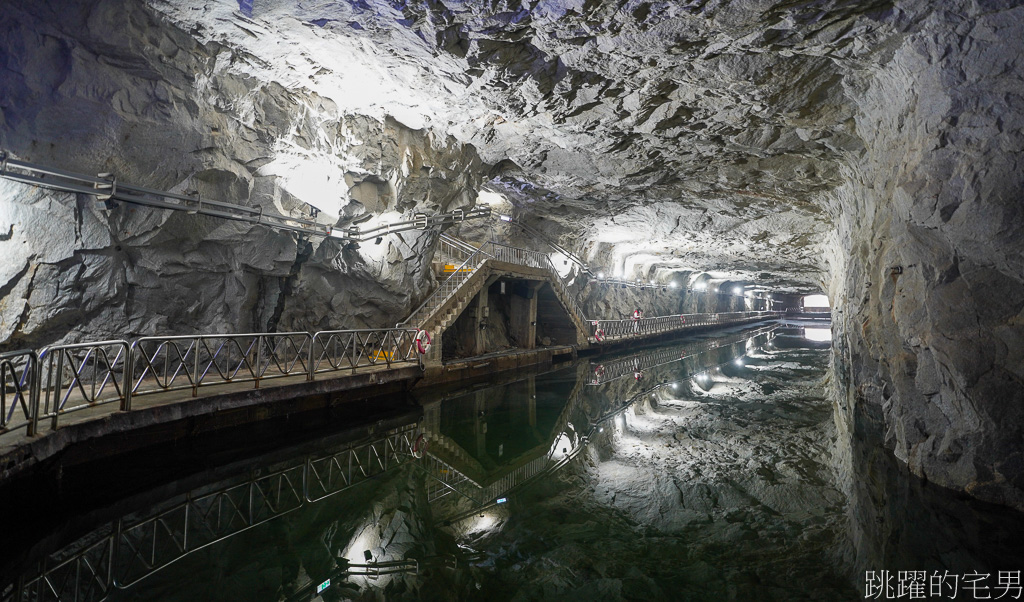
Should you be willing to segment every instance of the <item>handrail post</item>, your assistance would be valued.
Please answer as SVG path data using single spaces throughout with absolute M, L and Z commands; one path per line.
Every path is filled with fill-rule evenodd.
M 127 348 L 125 372 L 125 391 L 122 403 L 122 411 L 131 411 L 132 396 L 134 385 L 134 374 L 135 350 L 136 340 L 131 343 Z
M 30 355 L 31 373 L 31 379 L 29 391 L 29 404 L 30 412 L 29 423 L 27 429 L 27 436 L 33 436 L 37 434 L 40 401 L 40 393 L 41 389 L 40 382 L 41 375 L 40 362 L 38 355 L 34 352 Z
M 314 351 L 315 341 L 318 333 L 314 333 L 312 334 L 307 332 L 307 336 L 309 336 L 309 345 L 307 371 L 307 381 L 313 381 L 315 373 L 313 366 Z
M 200 346 L 200 342 L 202 338 L 202 334 L 195 337 L 193 345 L 194 353 L 193 367 L 194 369 L 192 381 L 192 396 L 196 397 L 198 393 L 199 366 Z
M 60 391 L 62 387 L 62 377 L 64 353 L 63 350 L 58 351 L 57 368 L 57 378 L 55 388 L 53 414 L 51 426 L 51 430 L 57 430 L 58 426 Z M 52 376 L 52 369 L 50 373 Z
M 261 368 L 263 351 L 264 335 L 260 333 L 257 337 L 257 344 L 256 367 L 254 376 L 255 384 L 254 388 L 259 389 L 261 375 Z

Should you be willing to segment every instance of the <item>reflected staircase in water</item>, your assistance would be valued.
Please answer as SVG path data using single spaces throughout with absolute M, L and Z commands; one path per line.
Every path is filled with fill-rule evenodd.
M 591 418 L 584 404 L 593 398 L 594 385 L 605 385 L 625 377 L 632 378 L 635 371 L 647 370 L 681 361 L 706 362 L 717 351 L 773 332 L 779 325 L 772 324 L 721 338 L 716 338 L 663 348 L 652 348 L 601 363 L 579 363 L 574 387 L 548 435 L 547 443 L 536 447 L 521 455 L 515 461 L 487 474 L 480 473 L 481 465 L 470 453 L 440 431 L 439 422 L 425 415 L 422 427 L 431 444 L 422 461 L 415 465 L 427 475 L 428 501 L 432 504 L 455 497 L 454 503 L 436 508 L 438 520 L 452 521 L 497 503 L 516 489 L 538 478 L 556 471 L 579 455 L 597 429 L 629 408 L 636 400 L 662 387 L 672 387 L 676 382 L 661 381 L 645 386 L 638 380 L 639 390 L 633 390 L 628 398 L 618 400 L 603 414 Z M 557 445 L 563 437 L 569 447 L 562 451 Z M 586 420 L 589 424 L 573 424 L 573 416 Z

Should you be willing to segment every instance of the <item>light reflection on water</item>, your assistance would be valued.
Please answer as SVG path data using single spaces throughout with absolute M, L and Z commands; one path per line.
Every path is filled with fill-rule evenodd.
M 856 474 L 857 483 L 842 482 L 832 461 L 837 435 L 827 394 L 829 352 L 821 346 L 830 330 L 798 326 L 639 349 L 580 361 L 545 375 L 496 375 L 491 383 L 416 395 L 424 410 L 420 421 L 363 439 L 358 455 L 334 446 L 209 484 L 170 500 L 155 500 L 52 554 L 41 580 L 38 568 L 24 571 L 25 581 L 44 589 L 60 581 L 63 598 L 126 600 L 245 599 L 249 600 L 432 599 L 644 598 L 651 599 L 859 599 L 858 572 L 865 568 L 906 570 L 928 558 L 926 535 L 902 543 L 892 527 L 880 527 L 888 514 L 940 529 L 942 546 L 976 543 L 976 533 L 964 530 L 963 508 L 943 494 L 903 486 L 882 453 L 860 467 L 875 474 Z M 1020 524 L 1018 515 L 971 507 L 977 525 Z M 153 522 L 152 536 L 127 540 L 120 534 L 143 519 Z M 214 540 L 214 529 L 225 539 L 192 552 L 184 542 L 189 537 Z M 428 443 L 421 459 L 410 454 L 420 433 Z M 140 578 L 134 585 L 111 577 L 127 570 Z M 957 508 L 951 521 L 931 507 Z M 262 509 L 264 521 L 251 521 L 253 503 Z M 218 506 L 187 504 L 198 499 L 218 499 Z M 177 504 L 192 510 L 193 517 L 176 515 Z M 309 495 L 317 486 L 337 493 Z M 965 556 L 979 563 L 986 557 L 980 552 Z M 142 559 L 143 547 L 157 552 Z M 290 479 L 267 480 L 279 472 Z M 902 566 L 883 566 L 897 558 Z

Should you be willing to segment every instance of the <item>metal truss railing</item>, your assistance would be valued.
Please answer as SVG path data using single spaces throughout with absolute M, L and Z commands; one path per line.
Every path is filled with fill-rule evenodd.
M 465 258 L 454 271 L 409 317 L 397 325 L 426 324 L 486 261 L 492 260 L 545 270 L 549 273 L 556 295 L 581 324 L 591 323 L 591 331 L 587 334 L 591 342 L 597 343 L 607 339 L 612 341 L 646 337 L 676 331 L 709 326 L 721 326 L 753 320 L 780 317 L 782 313 L 768 311 L 701 314 L 687 314 L 623 320 L 592 320 L 587 318 L 579 302 L 569 290 L 568 285 L 554 267 L 546 253 L 518 248 L 492 241 L 486 243 L 478 249 L 464 242 L 442 234 L 441 251 L 451 257 Z M 596 336 L 601 331 L 601 340 Z
M 587 320 L 578 302 L 568 291 L 564 282 L 545 253 L 518 248 L 493 241 L 489 241 L 478 248 L 443 234 L 441 251 L 454 257 L 464 257 L 464 259 L 430 296 L 403 321 L 397 326 L 416 325 L 425 325 L 441 307 L 445 305 L 470 278 L 481 267 L 489 260 L 499 261 L 548 271 L 555 286 L 556 293 L 569 310 L 584 324 Z
M 36 402 L 37 411 L 34 419 L 51 418 L 53 430 L 57 428 L 58 416 L 127 399 L 129 395 L 125 377 L 130 361 L 130 348 L 128 342 L 121 340 L 110 340 L 101 342 L 64 345 L 49 347 L 39 353 L 39 381 L 41 385 Z
M 313 335 L 311 345 L 310 366 L 311 374 L 338 370 L 355 369 L 367 366 L 384 365 L 389 367 L 393 364 L 414 363 L 419 361 L 416 339 L 417 329 L 365 329 L 358 330 L 322 331 Z
M 33 434 L 31 428 L 38 398 L 35 390 L 38 385 L 38 356 L 33 350 L 19 350 L 0 354 L 0 432 L 29 426 L 29 435 Z
M 233 382 L 254 382 L 257 389 L 263 380 L 291 376 L 308 374 L 312 335 L 304 332 L 263 333 L 161 337 L 144 337 L 136 340 L 131 346 L 133 359 L 131 392 L 133 396 L 154 392 L 189 389 L 194 397 L 200 387 Z
M 21 351 L 0 355 L 0 407 L 3 417 L 0 434 L 24 426 L 28 435 L 38 434 L 40 420 L 50 420 L 50 429 L 57 429 L 61 418 L 69 413 L 83 411 L 105 413 L 105 405 L 124 412 L 132 409 L 134 399 L 141 396 L 187 390 L 193 398 L 201 388 L 232 383 L 252 383 L 258 389 L 264 381 L 287 377 L 304 377 L 313 381 L 317 375 L 344 370 L 354 371 L 377 366 L 389 368 L 399 365 L 420 365 L 420 358 L 415 341 L 416 331 L 411 329 L 365 329 L 336 331 L 144 337 L 132 341 L 120 340 L 50 346 L 39 352 Z
M 482 487 L 462 472 L 433 454 L 428 452 L 419 466 L 432 479 L 427 484 L 427 496 L 428 502 L 432 503 L 452 493 L 458 494 L 476 503 L 482 503 L 478 494 Z
M 625 376 L 632 376 L 647 369 L 692 357 L 699 354 L 747 340 L 753 337 L 775 330 L 779 325 L 768 326 L 730 336 L 699 341 L 667 348 L 660 348 L 643 351 L 629 356 L 616 358 L 609 361 L 590 363 L 590 378 L 587 385 L 601 385 Z
M 781 317 L 783 312 L 761 311 L 734 312 L 703 314 L 686 314 L 622 320 L 596 320 L 591 322 L 592 329 L 590 334 L 591 340 L 597 340 L 598 331 L 601 331 L 601 340 L 614 341 L 635 338 L 647 337 L 666 333 L 710 326 L 723 326 L 757 320 L 763 320 Z
M 194 490 L 143 514 L 126 516 L 97 530 L 69 547 L 50 555 L 39 563 L 38 569 L 20 578 L 4 602 L 39 602 L 51 600 L 102 601 L 116 589 L 125 589 L 192 553 L 338 493 L 408 462 L 411 457 L 413 425 L 389 432 L 381 439 L 316 455 L 310 455 L 267 472 L 254 471 L 245 478 L 217 488 Z M 395 562 L 352 566 L 358 574 L 370 575 L 394 572 Z M 409 561 L 403 561 L 404 571 L 412 570 Z

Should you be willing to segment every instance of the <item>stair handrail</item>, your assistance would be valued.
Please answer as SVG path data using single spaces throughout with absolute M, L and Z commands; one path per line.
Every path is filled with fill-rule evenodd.
M 435 298 L 442 297 L 427 314 L 442 306 L 454 293 L 462 282 L 466 281 L 487 259 L 491 259 L 546 270 L 551 277 L 556 296 L 582 324 L 591 326 L 590 338 L 603 325 L 606 336 L 612 334 L 609 329 L 622 331 L 619 336 L 670 331 L 688 327 L 730 323 L 734 321 L 775 314 L 771 311 L 717 312 L 709 314 L 685 314 L 647 318 L 616 320 L 593 320 L 587 317 L 575 295 L 570 291 L 565 280 L 554 266 L 546 252 L 530 250 L 491 240 L 475 250 L 424 302 L 395 327 L 402 327 L 408 324 Z M 468 243 L 449 235 L 441 234 L 442 240 L 456 248 L 475 248 Z M 474 264 L 473 269 L 467 272 L 465 267 L 481 254 L 487 258 Z M 673 319 L 681 320 L 676 325 L 667 321 Z M 629 327 L 614 328 L 621 322 Z M 446 287 L 451 289 L 445 294 Z
M 468 255 L 478 251 L 480 247 L 477 247 L 467 242 L 443 233 L 440 233 L 440 240 L 445 243 L 462 251 Z
M 414 318 L 436 298 L 441 297 L 427 314 L 427 318 L 433 309 L 441 306 L 458 290 L 458 286 L 450 287 L 457 280 L 459 285 L 470 277 L 482 265 L 483 261 L 477 261 L 480 256 L 491 256 L 481 248 L 474 252 L 461 264 L 456 268 L 450 276 L 446 279 L 412 312 L 403 321 L 396 323 L 396 328 L 402 328 L 413 322 Z M 472 268 L 467 272 L 467 268 L 472 262 Z M 442 295 L 448 288 L 452 289 L 446 294 Z M 417 324 L 418 328 L 424 324 Z

